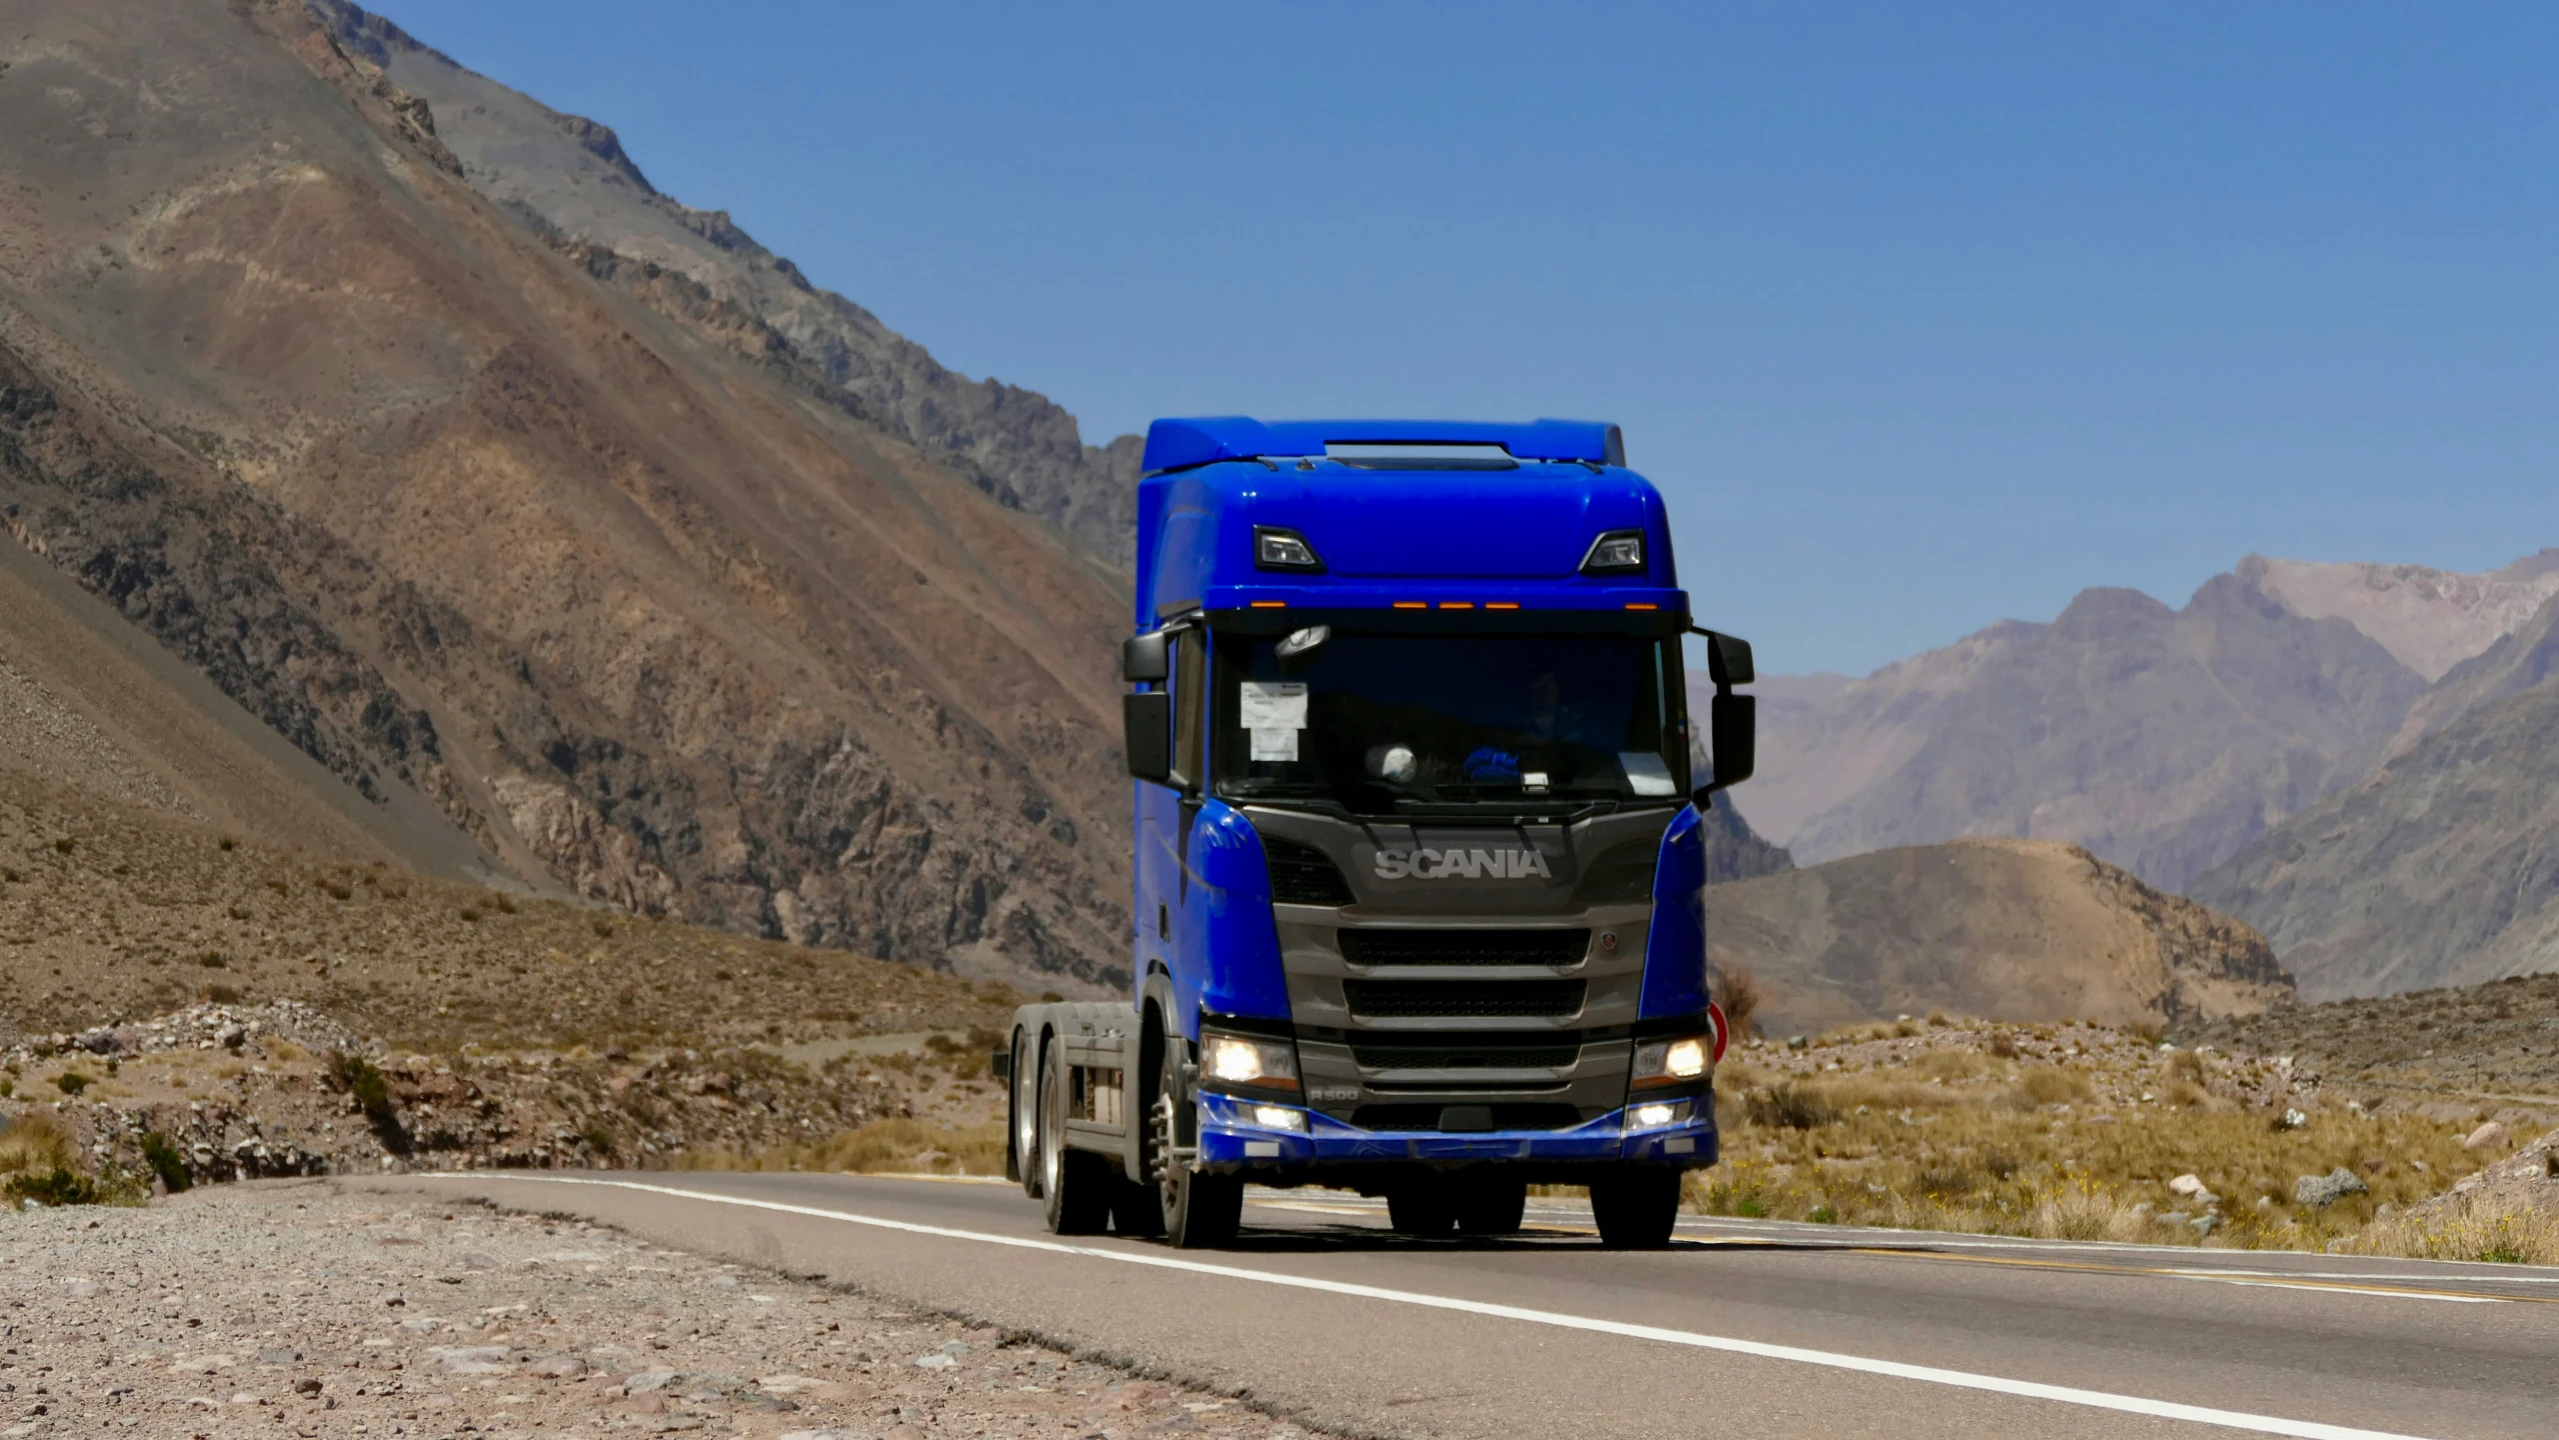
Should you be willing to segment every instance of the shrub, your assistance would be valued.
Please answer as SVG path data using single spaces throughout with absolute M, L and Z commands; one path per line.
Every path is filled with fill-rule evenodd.
M 329 1079 L 351 1097 L 365 1115 L 377 1125 L 392 1123 L 397 1117 L 386 1078 L 377 1066 L 360 1056 L 340 1051 L 332 1054 L 327 1071 Z
M 4 1182 L 0 1182 L 0 1199 L 14 1206 L 30 1201 L 40 1205 L 53 1207 L 99 1203 L 100 1197 L 96 1184 L 66 1167 L 55 1167 L 46 1172 L 27 1171 L 12 1175 Z
M 221 984 L 206 986 L 202 997 L 211 1004 L 238 1004 L 244 997 L 243 991 L 235 987 Z
M 91 1077 L 77 1071 L 66 1071 L 55 1078 L 54 1084 L 66 1095 L 76 1096 L 84 1092 L 93 1082 Z
M 1839 1118 L 1838 1108 L 1817 1092 L 1789 1083 L 1782 1083 L 1752 1091 L 1745 1098 L 1745 1114 L 1749 1123 L 1769 1128 L 1808 1130 L 1836 1122 Z
M 2013 1059 L 2020 1053 L 2013 1034 L 2003 1030 L 1994 1033 L 1987 1044 L 1988 1051 L 1992 1056 L 2002 1059 Z
M 56 838 L 52 846 L 58 855 L 71 855 L 76 847 L 76 841 L 69 837 Z
M 1755 1015 L 1765 1002 L 1766 996 L 1763 988 L 1752 971 L 1744 967 L 1733 966 L 1716 969 L 1710 983 L 1711 998 L 1724 1012 L 1732 1037 L 1744 1037 L 1755 1033 Z
M 2093 1094 L 2093 1088 L 2087 1076 L 2052 1065 L 2037 1065 L 2026 1070 L 2011 1093 L 2011 1100 L 2024 1108 L 2081 1101 Z
M 218 952 L 207 952 L 200 957 L 197 963 L 203 968 L 216 969 L 227 968 L 227 958 Z
M 173 1143 L 162 1133 L 155 1131 L 144 1134 L 141 1143 L 144 1161 L 159 1178 L 168 1192 L 174 1194 L 190 1189 L 192 1181 L 183 1157 Z

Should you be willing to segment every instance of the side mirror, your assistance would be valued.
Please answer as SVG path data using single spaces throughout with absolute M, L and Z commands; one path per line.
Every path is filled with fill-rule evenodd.
M 1128 774 L 1134 779 L 1169 784 L 1173 758 L 1172 695 L 1160 690 L 1124 695 L 1124 745 Z
M 1701 798 L 1749 779 L 1755 769 L 1756 697 L 1726 692 L 1714 695 L 1710 701 L 1709 732 L 1713 780 L 1695 793 Z
M 1706 640 L 1709 679 L 1719 687 L 1752 684 L 1755 677 L 1752 648 L 1747 640 L 1713 631 L 1698 631 Z
M 1133 683 L 1161 683 L 1169 678 L 1170 633 L 1163 630 L 1128 637 L 1123 644 L 1123 680 Z

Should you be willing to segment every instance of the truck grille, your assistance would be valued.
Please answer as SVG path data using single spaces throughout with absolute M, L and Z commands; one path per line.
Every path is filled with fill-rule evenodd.
M 1452 1107 L 1436 1101 L 1371 1104 L 1356 1108 L 1350 1122 L 1364 1129 L 1390 1131 L 1445 1130 L 1555 1130 L 1571 1128 L 1583 1120 L 1578 1107 L 1564 1102 L 1514 1102 L 1484 1106 Z M 1453 1107 L 1477 1112 L 1451 1124 L 1445 1115 Z M 1489 1110 L 1489 1125 L 1482 1123 L 1484 1110 Z
M 1565 1069 L 1578 1063 L 1580 1048 L 1577 1036 L 1559 1040 L 1555 1033 L 1532 1033 L 1525 1035 L 1446 1036 L 1425 1033 L 1368 1043 L 1352 1043 L 1351 1050 L 1356 1065 L 1369 1070 L 1519 1069 L 1524 1068 Z
M 1443 929 L 1345 928 L 1336 933 L 1345 960 L 1360 966 L 1526 966 L 1563 967 L 1580 963 L 1587 956 L 1590 932 L 1586 929 Z
M 1582 1009 L 1586 985 L 1582 980 L 1464 982 L 1353 980 L 1343 981 L 1348 1006 L 1355 1015 L 1368 1018 L 1549 1017 L 1571 1016 Z
M 1273 900 L 1278 903 L 1339 907 L 1354 904 L 1355 898 L 1338 866 L 1321 851 L 1301 843 L 1265 836 L 1263 842 Z

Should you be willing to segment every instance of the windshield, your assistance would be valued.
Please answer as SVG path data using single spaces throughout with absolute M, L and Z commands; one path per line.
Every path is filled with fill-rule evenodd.
M 1512 805 L 1552 800 L 1668 802 L 1683 795 L 1686 765 L 1672 722 L 1665 668 L 1678 662 L 1664 641 L 1637 637 L 1504 635 L 1433 636 L 1335 634 L 1313 627 L 1288 636 L 1220 636 L 1211 723 L 1213 789 L 1223 797 L 1266 801 L 1329 800 L 1366 815 L 1440 805 Z

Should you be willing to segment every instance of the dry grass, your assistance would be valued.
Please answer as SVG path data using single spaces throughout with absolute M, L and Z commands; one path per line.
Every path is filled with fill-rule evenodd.
M 16 1118 L 0 1130 L 0 1175 L 76 1168 L 77 1152 L 71 1134 L 48 1113 L 31 1112 Z
M 961 1175 L 1002 1175 L 1007 1134 L 1001 1123 L 955 1128 L 905 1118 L 876 1120 L 817 1144 L 778 1146 L 749 1156 L 722 1152 L 698 1152 L 678 1158 L 677 1168 L 707 1170 L 931 1173 Z
M 2546 1265 L 2559 1264 L 2559 1218 L 2548 1211 L 2502 1205 L 2498 1201 L 2463 1195 L 2450 1197 L 2441 1205 L 2415 1214 L 2396 1214 L 2379 1219 L 2354 1237 L 2348 1248 L 2359 1254 L 2410 1258 Z
M 1707 1213 L 2033 1236 L 2315 1249 L 2364 1229 L 2375 1215 L 2429 1198 L 2494 1157 L 2463 1151 L 2467 1120 L 2320 1106 L 2303 1127 L 2280 1127 L 2271 1067 L 2250 1059 L 2158 1049 L 2144 1034 L 2089 1026 L 2000 1027 L 1898 1022 L 1839 1031 L 1802 1053 L 1765 1048 L 1737 1053 L 1717 1077 L 1725 1162 L 1690 1179 L 1689 1203 Z M 2368 1191 L 2319 1210 L 2293 1204 L 2295 1179 L 2342 1166 L 2362 1177 Z M 2211 1207 L 2168 1190 L 2169 1180 L 2192 1173 L 2218 1200 Z M 2491 1248 L 2502 1242 L 2462 1232 L 2444 1243 Z

